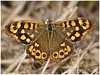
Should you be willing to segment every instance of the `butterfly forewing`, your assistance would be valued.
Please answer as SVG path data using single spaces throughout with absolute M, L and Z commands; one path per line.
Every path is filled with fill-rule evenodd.
M 58 29 L 66 38 L 72 42 L 76 42 L 80 40 L 85 37 L 88 33 L 94 29 L 94 22 L 91 21 L 91 20 L 84 18 L 74 18 L 76 19 L 72 19 L 58 23 L 55 23 L 55 24 Z
M 37 23 L 30 22 L 26 21 L 16 21 L 18 22 L 14 22 L 6 26 L 5 29 L 6 34 L 10 36 L 19 42 L 23 44 L 28 44 L 32 42 L 38 35 L 41 31 L 42 29 L 42 25 L 40 25 Z

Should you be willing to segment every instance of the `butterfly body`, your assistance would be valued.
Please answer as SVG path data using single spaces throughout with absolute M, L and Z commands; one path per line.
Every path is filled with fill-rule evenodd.
M 25 45 L 27 45 L 27 52 L 30 56 L 36 60 L 47 60 L 50 56 L 51 60 L 57 60 L 62 59 L 70 55 L 74 49 L 74 47 L 73 43 L 74 43 L 84 38 L 88 33 L 94 29 L 94 22 L 90 21 L 89 19 L 83 18 L 74 18 L 76 19 L 66 20 L 61 22 L 57 22 L 53 23 L 52 20 L 48 19 L 47 23 L 46 24 L 42 24 L 33 22 L 21 21 L 19 21 L 12 23 L 11 24 L 6 26 L 5 30 L 6 34 L 12 37 L 19 42 Z

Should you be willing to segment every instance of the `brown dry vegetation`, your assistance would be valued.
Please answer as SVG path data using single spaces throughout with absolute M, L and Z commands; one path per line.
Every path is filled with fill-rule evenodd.
M 46 1 L 39 2 L 41 1 L 35 2 L 37 1 L 30 2 L 32 1 L 21 2 L 17 1 L 2 1 L 1 4 L 1 70 L 2 74 L 6 74 L 10 73 L 21 74 L 51 74 L 49 73 L 56 74 L 98 74 L 99 72 L 99 2 L 97 1 L 89 1 L 85 2 L 81 1 L 82 2 L 78 1 L 73 2 L 67 1 L 52 2 L 50 1 L 44 2 Z M 77 44 L 73 53 L 67 58 L 66 58 L 58 63 L 54 63 L 48 64 L 49 60 L 45 62 L 42 63 L 42 64 L 36 61 L 34 61 L 25 53 L 24 46 L 18 43 L 13 39 L 6 35 L 4 31 L 5 25 L 8 25 L 11 21 L 24 20 L 28 20 L 40 22 L 45 22 L 47 18 L 51 18 L 54 22 L 60 20 L 72 18 L 76 18 L 77 17 L 86 17 L 94 21 L 96 25 L 95 26 L 95 30 L 84 38 L 84 39 L 77 43 Z

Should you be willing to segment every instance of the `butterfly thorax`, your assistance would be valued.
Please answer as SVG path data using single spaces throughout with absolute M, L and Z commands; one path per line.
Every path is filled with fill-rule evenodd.
M 48 38 L 51 38 L 53 30 L 54 30 L 54 25 L 52 21 L 53 20 L 48 19 L 47 22 L 47 30 L 49 35 Z

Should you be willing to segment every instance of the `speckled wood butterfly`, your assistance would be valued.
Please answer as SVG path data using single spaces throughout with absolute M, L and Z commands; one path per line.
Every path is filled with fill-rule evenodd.
M 94 29 L 94 22 L 91 21 L 91 20 L 84 18 L 76 18 L 74 19 L 66 20 L 61 22 L 57 22 L 53 23 L 52 20 L 48 19 L 47 23 L 45 24 L 41 24 L 33 22 L 24 21 L 20 21 L 14 22 L 6 26 L 5 29 L 6 34 L 10 36 L 19 42 L 25 45 L 27 45 L 27 52 L 32 58 L 40 60 L 47 60 L 49 56 L 52 59 L 50 60 L 62 59 L 70 55 L 73 50 L 74 50 L 74 45 L 72 44 L 84 38 L 88 33 Z

